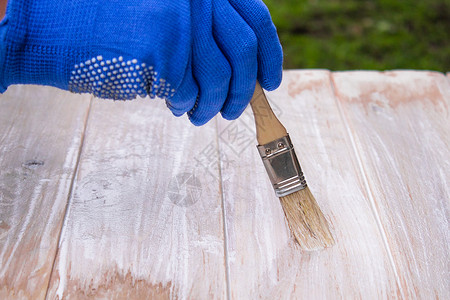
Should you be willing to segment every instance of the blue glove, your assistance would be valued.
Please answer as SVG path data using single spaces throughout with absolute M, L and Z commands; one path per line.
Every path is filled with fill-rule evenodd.
M 194 108 L 189 112 L 189 119 L 196 125 L 204 124 L 220 111 L 223 117 L 230 120 L 235 119 L 243 112 L 252 97 L 257 79 L 265 90 L 274 90 L 280 85 L 282 76 L 282 49 L 268 10 L 261 0 L 192 0 L 193 36 L 193 70 L 195 79 L 199 87 L 199 96 Z
M 9 0 L 6 16 L 0 24 L 0 93 L 10 85 L 18 83 L 49 85 L 79 93 L 91 93 L 98 97 L 116 99 L 134 99 L 137 95 L 163 98 L 176 117 L 188 112 L 190 119 L 196 126 L 204 124 L 220 111 L 225 119 L 236 119 L 247 105 L 252 95 L 257 75 L 262 86 L 269 90 L 276 88 L 281 80 L 282 51 L 275 30 L 266 7 L 260 0 L 241 1 L 211 0 L 132 0 L 122 1 L 100 0 L 85 1 L 55 0 Z
M 2 55 L 3 63 L 0 68 L 0 91 L 2 92 L 10 85 L 19 83 L 48 85 L 78 93 L 91 93 L 98 97 L 116 99 L 134 99 L 137 95 L 166 98 L 174 114 L 180 115 L 193 108 L 198 92 L 198 88 L 192 76 L 191 63 L 191 35 L 190 0 L 129 0 L 125 1 L 99 0 L 9 0 L 5 19 L 2 22 Z

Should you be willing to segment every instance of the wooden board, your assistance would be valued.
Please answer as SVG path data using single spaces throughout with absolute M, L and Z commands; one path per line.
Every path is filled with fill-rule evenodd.
M 64 228 L 49 292 L 49 299 L 156 299 L 160 298 L 187 299 L 203 299 L 226 298 L 226 280 L 221 196 L 215 121 L 201 128 L 191 126 L 186 118 L 174 118 L 161 100 L 140 99 L 129 102 L 116 102 L 96 99 L 92 108 L 74 190 Z
M 353 138 L 355 147 L 361 161 L 377 217 L 379 219 L 399 277 L 402 292 L 405 298 L 431 299 L 450 299 L 449 277 L 450 237 L 449 231 L 450 191 L 448 184 L 450 180 L 450 85 L 443 74 L 430 72 L 399 71 L 386 73 L 372 72 L 355 72 L 333 73 L 333 79 L 338 97 Z
M 328 71 L 296 71 L 284 73 L 284 80 L 279 90 L 267 94 L 276 113 L 289 132 L 310 187 L 329 222 L 336 241 L 335 247 L 319 252 L 301 252 L 289 232 L 279 201 L 275 196 L 255 147 L 254 126 L 250 111 L 234 123 L 219 121 L 219 148 L 222 154 L 228 154 L 222 160 L 223 187 L 231 295 L 231 299 L 337 299 L 341 298 L 392 299 L 400 297 L 396 276 L 377 224 L 358 163 L 355 158 L 349 137 L 338 108 L 333 92 Z
M 6 93 L 0 96 L 0 299 L 44 299 L 55 255 L 69 192 L 76 165 L 91 97 L 75 95 L 52 88 L 45 87 L 11 86 Z
M 95 99 L 90 109 L 90 97 L 70 94 L 51 88 L 28 86 L 11 87 L 0 99 L 0 299 L 89 299 L 211 299 L 343 299 L 450 298 L 449 225 L 450 113 L 450 75 L 426 72 L 331 72 L 319 70 L 285 72 L 282 87 L 268 95 L 275 112 L 289 131 L 310 187 L 330 224 L 337 243 L 333 248 L 313 253 L 302 252 L 290 234 L 282 211 L 257 152 L 253 119 L 250 109 L 238 120 L 231 122 L 219 118 L 200 128 L 190 125 L 186 118 L 174 118 L 161 100 L 138 99 L 127 103 Z

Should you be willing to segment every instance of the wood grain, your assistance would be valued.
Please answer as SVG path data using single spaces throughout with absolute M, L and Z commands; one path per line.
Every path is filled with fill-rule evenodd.
M 450 180 L 450 86 L 444 74 L 429 72 L 398 71 L 385 73 L 375 72 L 350 72 L 336 73 L 332 75 L 339 101 L 354 139 L 355 148 L 359 154 L 370 191 L 373 205 L 394 261 L 405 298 L 432 299 L 449 299 L 450 245 L 449 223 L 450 209 L 450 191 L 448 187 Z
M 226 298 L 226 280 L 221 196 L 220 195 L 216 128 L 214 121 L 203 127 L 194 127 L 184 118 L 174 118 L 161 100 L 140 99 L 129 102 L 116 102 L 94 99 L 74 190 L 64 228 L 49 292 L 49 299 L 160 299 L 203 299 Z
M 46 292 L 64 216 L 71 183 L 74 173 L 91 97 L 71 94 L 49 87 L 11 86 L 6 93 L 0 96 L 0 269 L 0 299 L 43 299 Z
M 326 71 L 297 71 L 284 73 L 284 80 L 279 90 L 267 94 L 273 108 L 289 132 L 309 185 L 329 223 L 337 244 L 333 247 L 319 252 L 302 252 L 290 234 L 278 198 L 276 198 L 255 146 L 256 142 L 251 112 L 246 111 L 243 117 L 232 123 L 219 121 L 219 150 L 227 156 L 221 156 L 223 187 L 231 295 L 231 299 L 352 299 L 356 298 L 371 299 L 393 299 L 401 297 L 394 272 L 374 215 L 358 164 L 354 156 L 348 134 L 340 115 L 330 82 L 330 73 Z
M 127 103 L 95 99 L 90 108 L 90 96 L 74 95 L 51 88 L 30 86 L 12 86 L 0 99 L 0 299 L 83 299 L 259 299 L 450 299 L 449 179 L 450 175 L 450 74 L 408 71 L 384 72 L 330 72 L 322 70 L 285 71 L 282 87 L 267 95 L 274 111 L 289 132 L 310 188 L 330 224 L 337 245 L 319 252 L 302 252 L 290 234 L 279 200 L 275 195 L 256 148 L 254 117 L 248 108 L 238 120 L 230 122 L 219 118 L 199 128 L 193 126 L 184 118 L 174 118 L 160 100 L 138 99 Z

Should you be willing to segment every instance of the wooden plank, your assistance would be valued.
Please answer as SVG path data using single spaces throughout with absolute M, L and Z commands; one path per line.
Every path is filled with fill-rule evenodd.
M 95 99 L 91 112 L 73 195 L 63 231 L 60 249 L 57 257 L 49 291 L 49 299 L 72 299 L 152 299 L 156 298 L 205 299 L 226 297 L 226 280 L 221 196 L 219 185 L 218 155 L 215 120 L 204 127 L 194 127 L 184 118 L 174 118 L 161 100 L 140 99 L 129 102 L 116 102 Z M 207 168 L 201 164 L 215 161 L 215 165 Z
M 329 71 L 290 71 L 284 73 L 283 83 L 277 91 L 267 94 L 271 104 L 290 134 L 310 187 L 329 222 L 336 241 L 335 247 L 318 252 L 301 252 L 289 232 L 279 201 L 275 195 L 256 149 L 253 119 L 249 110 L 235 123 L 219 122 L 219 150 L 226 156 L 221 156 L 223 187 L 231 295 L 231 299 L 343 299 L 394 299 L 400 296 L 395 274 L 374 217 L 362 177 L 349 140 L 348 134 L 340 115 L 330 82 Z
M 87 116 L 91 97 L 72 94 L 48 87 L 24 86 L 11 86 L 6 93 L 0 96 L 0 266 L 0 299 L 43 299 L 46 292 L 64 216 L 70 188 L 84 131 L 85 120 Z
M 351 130 L 370 189 L 371 197 L 394 260 L 403 293 L 406 298 L 430 299 L 450 299 L 449 271 L 450 243 L 449 226 L 450 200 L 450 191 L 448 187 L 450 180 L 450 124 L 449 109 L 450 99 L 450 85 L 443 74 L 431 72 L 398 71 L 384 73 L 372 72 L 333 73 L 333 79 L 344 114 Z

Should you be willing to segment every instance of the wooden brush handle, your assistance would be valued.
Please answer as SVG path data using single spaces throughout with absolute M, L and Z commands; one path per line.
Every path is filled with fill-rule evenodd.
M 273 112 L 264 93 L 258 81 L 256 84 L 255 91 L 250 103 L 252 108 L 255 120 L 257 136 L 257 140 L 260 145 L 266 144 L 287 135 L 287 132 L 285 128 L 277 118 Z

